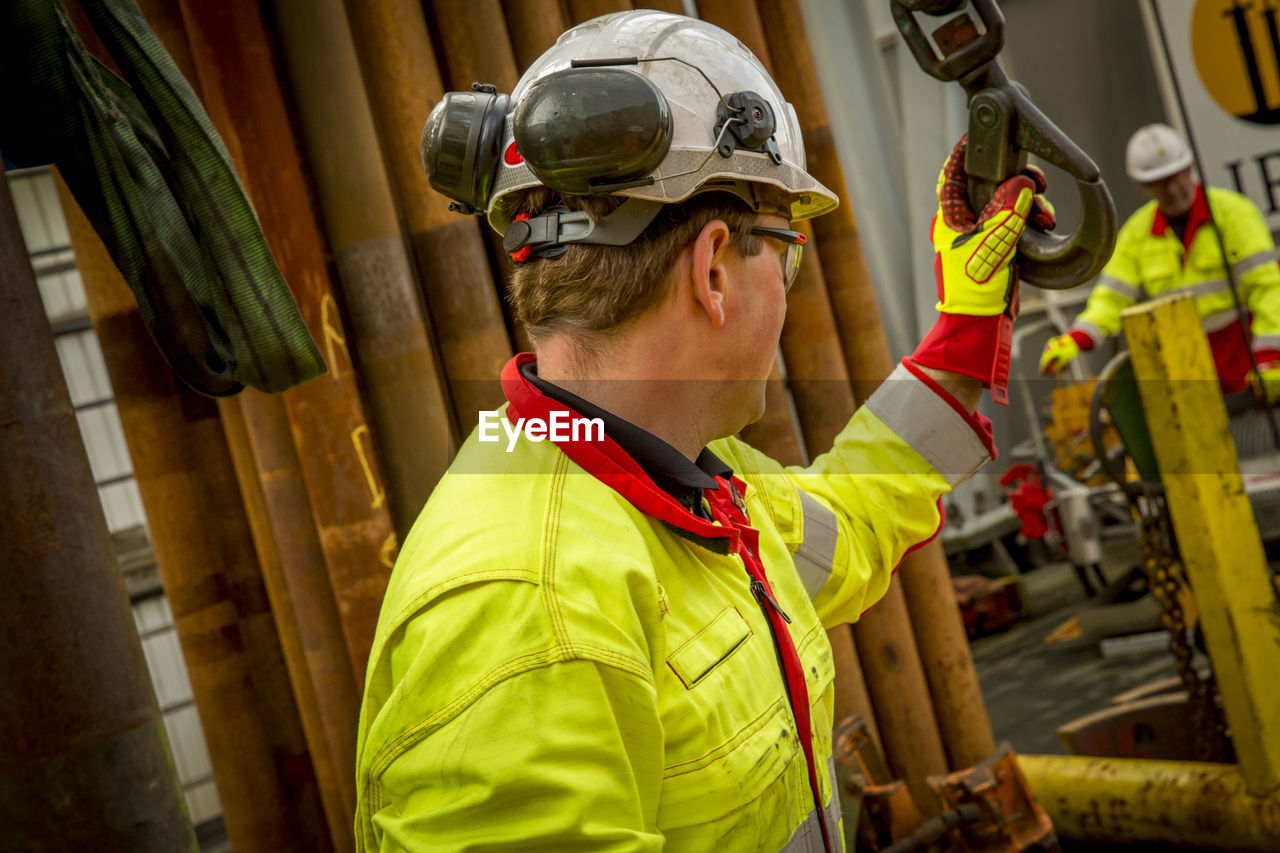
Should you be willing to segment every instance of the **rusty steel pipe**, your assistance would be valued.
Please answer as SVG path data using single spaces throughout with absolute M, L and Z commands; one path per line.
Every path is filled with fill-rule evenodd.
M 0 444 L 5 450 L 0 472 L 0 568 L 6 612 L 0 627 L 0 731 L 5 734 L 0 756 L 0 850 L 88 850 L 152 853 L 197 850 L 124 586 L 117 567 L 98 495 L 4 175 L 0 169 L 0 314 L 6 321 L 0 340 Z
M 355 848 L 350 831 L 354 818 L 354 736 L 359 697 L 346 650 L 341 641 L 341 628 L 324 569 L 324 561 L 282 402 L 277 396 L 242 394 L 236 398 L 219 400 L 225 434 L 240 490 L 311 758 L 334 850 L 344 853 Z M 176 0 L 141 0 L 140 6 L 146 20 L 195 89 L 199 89 L 184 22 Z M 257 435 L 264 467 L 256 466 L 242 408 L 256 412 Z M 277 550 L 273 519 L 285 551 Z M 294 582 L 292 591 L 285 580 L 286 572 Z
M 832 647 L 835 670 L 838 674 L 834 685 L 834 718 L 837 722 L 851 715 L 860 715 L 865 722 L 874 742 L 884 751 L 873 706 L 859 659 L 851 625 L 845 624 L 828 629 L 827 634 Z
M 1280 788 L 1261 798 L 1249 794 L 1244 776 L 1237 765 L 1160 760 L 1067 756 L 1019 755 L 1018 763 L 1033 793 L 1061 837 L 1114 844 L 1158 844 L 1205 851 L 1273 853 L 1280 848 Z
M 771 76 L 775 76 L 769 46 L 765 39 L 763 27 L 758 10 L 751 4 L 743 3 L 739 0 L 696 0 L 695 5 L 700 18 L 733 33 L 759 59 Z M 790 93 L 784 93 L 790 98 Z
M 559 0 L 502 0 L 502 7 L 512 45 L 518 71 L 528 68 L 539 56 L 553 45 L 555 41 L 568 27 L 564 6 Z
M 478 221 L 449 211 L 447 199 L 430 188 L 422 166 L 419 144 L 426 116 L 445 91 L 419 0 L 382 0 L 376 3 L 347 0 L 347 12 L 388 170 L 422 285 L 461 435 L 475 427 L 479 410 L 496 409 L 504 402 L 497 376 L 512 352 Z M 485 43 L 475 49 L 489 49 Z
M 329 849 L 317 784 L 287 678 L 271 612 L 214 401 L 185 388 L 155 350 L 133 295 L 65 184 L 58 182 L 58 190 L 95 330 L 101 344 L 144 508 L 158 567 L 170 605 L 209 752 L 229 840 L 239 851 L 317 851 Z
M 821 261 L 838 327 L 838 336 L 857 401 L 863 402 L 893 368 L 851 205 L 844 203 L 834 211 L 813 220 L 813 232 L 824 249 Z M 802 11 L 793 3 L 780 0 L 758 0 L 753 16 L 758 21 L 769 20 L 769 27 L 761 29 L 777 72 L 774 78 L 795 107 L 804 138 L 809 173 L 843 199 L 848 198 L 845 180 L 839 163 L 822 88 L 810 49 Z
M 643 0 L 636 8 L 654 9 L 675 14 L 685 14 L 685 10 L 683 0 Z
M 374 429 L 383 446 L 389 506 L 398 536 L 403 539 L 456 450 L 452 412 L 424 316 L 421 294 L 402 234 L 342 0 L 272 0 L 273 9 L 315 177 L 321 207 L 351 323 L 348 344 L 355 352 L 368 393 Z
M 979 685 L 941 544 L 936 540 L 906 556 L 900 569 L 902 588 L 942 739 L 953 770 L 971 766 L 995 752 L 995 740 Z M 824 251 L 820 255 L 847 369 L 858 402 L 863 402 L 893 368 L 852 208 L 847 204 L 813 221 L 813 230 Z M 826 186 L 847 199 L 846 185 L 835 147 L 826 105 L 800 10 L 779 0 L 758 0 L 760 16 L 772 22 L 764 34 L 779 71 L 777 81 L 794 103 L 801 122 L 810 172 Z
M 967 636 L 957 604 L 949 570 L 941 544 L 935 541 L 905 556 L 898 572 L 920 658 L 928 681 L 934 711 L 951 769 L 958 770 L 975 765 L 995 751 L 995 738 L 977 677 Z
M 567 3 L 571 26 L 596 17 L 614 12 L 630 10 L 634 8 L 631 0 L 567 0 Z M 648 8 L 642 2 L 641 8 Z
M 900 581 L 895 576 L 883 598 L 865 613 L 852 627 L 864 677 L 879 726 L 879 732 L 886 759 L 894 775 L 904 780 L 922 814 L 929 818 L 939 813 L 939 805 L 926 781 L 927 776 L 944 774 L 947 770 L 946 756 L 909 619 Z
M 329 374 L 283 393 L 329 576 L 355 678 L 361 683 L 382 600 L 397 546 L 375 441 L 364 414 L 342 312 L 325 263 L 325 247 L 311 206 L 305 173 L 272 56 L 274 47 L 267 34 L 257 2 L 246 0 L 212 4 L 182 0 L 181 6 L 206 108 L 221 136 L 235 140 L 236 163 L 273 252 L 297 300 L 303 317 L 326 358 Z
M 324 567 L 325 559 L 282 399 L 247 390 L 234 399 L 220 401 L 224 427 L 267 588 L 273 606 L 289 672 L 320 786 L 332 844 L 339 853 L 354 851 L 355 787 L 355 749 L 361 684 L 356 682 L 342 637 L 340 617 Z
M 502 92 L 512 92 L 518 79 L 518 72 L 500 0 L 427 0 L 426 5 L 430 13 L 428 28 L 437 34 L 441 50 L 437 56 L 440 74 L 446 87 L 452 90 L 469 89 L 472 82 L 492 83 Z

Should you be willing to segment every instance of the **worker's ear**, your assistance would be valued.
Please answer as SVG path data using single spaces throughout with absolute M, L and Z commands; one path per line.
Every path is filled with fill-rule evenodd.
M 728 271 L 735 252 L 731 231 L 724 221 L 717 219 L 706 224 L 692 244 L 691 262 L 692 296 L 702 309 L 713 327 L 720 327 L 726 322 L 726 303 L 729 280 Z

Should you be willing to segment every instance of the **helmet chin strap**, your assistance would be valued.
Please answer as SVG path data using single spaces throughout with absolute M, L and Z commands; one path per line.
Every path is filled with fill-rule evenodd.
M 586 211 L 571 211 L 562 205 L 556 205 L 537 215 L 512 221 L 503 235 L 503 247 L 517 264 L 535 258 L 557 258 L 564 254 L 571 243 L 618 246 L 630 244 L 640 236 L 656 217 L 665 203 L 639 198 L 627 198 L 615 211 L 596 219 Z M 705 184 L 702 192 L 727 192 L 737 197 L 757 213 L 774 214 L 790 219 L 789 207 L 764 196 L 761 192 L 762 184 L 731 179 L 723 182 L 712 181 Z
M 628 197 L 615 211 L 595 219 L 587 211 L 571 211 L 559 204 L 538 215 L 512 222 L 503 235 L 503 247 L 518 264 L 533 257 L 555 258 L 563 255 L 570 243 L 619 246 L 629 244 L 639 237 L 655 218 L 664 205 L 660 202 Z

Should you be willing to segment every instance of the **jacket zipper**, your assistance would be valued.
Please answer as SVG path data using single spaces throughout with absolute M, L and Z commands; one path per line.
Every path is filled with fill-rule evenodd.
M 763 610 L 766 600 L 778 614 L 787 624 L 791 624 L 792 621 L 774 598 L 769 593 L 762 582 L 753 578 L 750 584 L 750 590 Z
M 768 610 L 772 608 L 785 623 L 791 624 L 791 620 L 767 589 L 761 580 L 752 576 L 749 587 L 753 597 L 757 600 L 769 629 L 784 689 L 792 715 L 797 725 L 797 738 L 801 735 L 795 702 L 787 675 L 787 668 L 784 661 L 781 642 L 773 621 L 769 616 Z M 812 792 L 816 815 L 823 838 L 824 850 L 834 853 L 831 838 L 832 829 L 827 825 L 827 816 L 817 792 L 815 788 Z M 742 548 L 750 556 L 759 562 L 754 553 L 744 542 Z M 812 747 L 802 743 L 802 755 Z M 806 764 L 811 764 L 806 753 Z M 833 789 L 832 796 L 838 796 Z M 816 774 L 816 766 L 811 768 Z

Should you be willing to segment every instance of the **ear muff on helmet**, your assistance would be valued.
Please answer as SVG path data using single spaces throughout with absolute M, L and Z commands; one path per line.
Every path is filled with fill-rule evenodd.
M 729 159 L 737 148 L 767 154 L 776 166 L 783 162 L 775 135 L 779 124 L 768 100 L 752 91 L 731 92 L 726 96 L 699 67 L 674 57 L 599 59 L 574 59 L 569 67 L 536 80 L 522 94 L 511 115 L 512 145 L 507 154 L 509 164 L 522 163 L 539 183 L 567 195 L 609 194 L 695 173 L 716 153 Z M 430 113 L 422 137 L 423 164 L 432 187 L 456 202 L 450 207 L 470 215 L 487 210 L 502 151 L 506 121 L 512 100 L 489 85 L 476 84 L 471 92 L 448 92 Z M 716 96 L 715 143 L 702 163 L 684 171 L 654 176 L 672 147 L 674 118 L 666 97 L 650 78 L 620 66 L 675 60 L 699 73 Z
M 671 148 L 673 118 L 664 95 L 648 78 L 625 69 L 578 67 L 553 73 L 533 83 L 523 95 L 513 114 L 513 133 L 516 147 L 531 171 L 545 185 L 566 194 L 583 195 L 609 192 L 653 182 L 651 175 Z
M 465 213 L 482 213 L 486 208 L 501 149 L 505 120 L 511 100 L 507 94 L 499 94 L 492 85 L 476 83 L 471 92 L 447 92 L 432 110 L 425 124 L 421 144 L 423 164 L 431 187 L 458 203 L 450 206 Z

